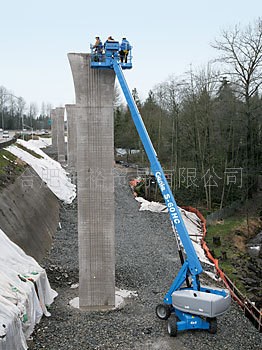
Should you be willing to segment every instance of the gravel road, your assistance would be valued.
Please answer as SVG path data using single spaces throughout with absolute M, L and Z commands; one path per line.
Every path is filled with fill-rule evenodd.
M 155 307 L 160 302 L 180 267 L 177 251 L 167 214 L 162 214 L 147 212 L 139 212 L 138 204 L 134 199 L 126 180 L 127 176 L 116 176 L 115 202 L 116 214 L 116 287 L 138 292 L 138 297 L 130 298 L 124 308 L 116 311 L 103 312 L 82 312 L 69 306 L 69 301 L 78 295 L 78 289 L 73 289 L 69 286 L 78 282 L 77 213 L 77 203 L 76 199 L 71 205 L 61 205 L 60 220 L 62 228 L 58 230 L 50 254 L 44 261 L 40 262 L 46 269 L 51 285 L 60 294 L 50 308 L 52 316 L 48 318 L 44 317 L 36 328 L 29 345 L 29 349 L 65 350 L 69 349 L 80 350 L 99 349 L 107 350 L 116 349 L 127 350 L 131 349 L 152 350 L 158 349 L 165 350 L 175 349 L 180 350 L 194 349 L 203 350 L 211 349 L 216 350 L 228 349 L 233 350 L 249 350 L 261 349 L 261 335 L 244 316 L 239 307 L 234 302 L 229 311 L 218 319 L 218 331 L 216 335 L 212 335 L 205 331 L 188 331 L 179 333 L 176 338 L 172 338 L 167 334 L 166 321 L 159 320 L 155 314 Z

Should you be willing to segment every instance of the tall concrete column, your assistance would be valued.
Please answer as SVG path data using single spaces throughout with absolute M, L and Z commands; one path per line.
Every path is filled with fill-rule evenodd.
M 77 153 L 77 108 L 75 104 L 67 104 L 65 105 L 67 117 L 67 159 L 68 169 L 76 171 Z
M 64 120 L 64 107 L 59 107 L 55 109 L 57 121 L 57 148 L 58 158 L 58 162 L 63 163 L 61 164 L 65 163 L 65 139 Z
M 76 53 L 70 53 L 68 56 L 72 71 L 75 89 L 77 112 L 77 162 L 78 184 L 78 229 L 79 251 L 79 307 L 84 310 L 101 310 L 114 308 L 115 303 L 115 264 L 114 189 L 113 169 L 114 163 L 113 140 L 113 105 L 115 74 L 112 70 L 96 70 L 90 68 L 90 58 L 88 54 Z
M 50 114 L 51 116 L 51 127 L 52 143 L 52 147 L 55 153 L 57 153 L 57 121 L 55 109 L 52 109 Z

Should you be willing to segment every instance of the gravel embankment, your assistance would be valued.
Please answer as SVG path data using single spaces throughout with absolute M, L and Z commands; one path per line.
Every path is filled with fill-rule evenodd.
M 105 350 L 116 349 L 127 350 L 131 349 L 152 350 L 156 349 L 167 350 L 172 349 L 183 350 L 192 349 L 205 350 L 209 349 L 216 350 L 228 349 L 233 350 L 249 350 L 261 349 L 261 335 L 244 316 L 239 307 L 233 303 L 230 310 L 224 315 L 218 318 L 218 331 L 216 335 L 212 335 L 205 331 L 188 331 L 179 333 L 176 338 L 170 338 L 166 330 L 167 323 L 158 319 L 155 314 L 155 307 L 162 299 L 178 271 L 180 264 L 173 236 L 167 214 L 159 214 L 148 212 L 139 212 L 138 204 L 134 199 L 125 177 L 118 177 L 116 179 L 116 197 L 115 201 L 116 213 L 116 286 L 123 289 L 138 291 L 138 297 L 130 299 L 125 307 L 121 310 L 106 312 L 82 312 L 69 306 L 69 301 L 78 295 L 78 289 L 71 289 L 70 286 L 78 281 L 77 214 L 77 207 L 76 200 L 70 205 L 61 205 L 61 220 L 62 229 L 57 232 L 52 249 L 48 258 L 41 262 L 46 269 L 51 285 L 60 294 L 50 308 L 52 316 L 48 318 L 43 318 L 41 322 L 36 328 L 28 349 L 66 350 L 71 349 L 78 350 L 101 349 Z

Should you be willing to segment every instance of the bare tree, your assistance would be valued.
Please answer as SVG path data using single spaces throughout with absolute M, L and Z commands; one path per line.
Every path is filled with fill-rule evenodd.
M 212 46 L 221 52 L 221 56 L 218 60 L 228 65 L 226 70 L 227 74 L 231 76 L 233 81 L 238 88 L 239 93 L 244 97 L 245 102 L 248 102 L 253 95 L 259 90 L 262 84 L 262 19 L 260 18 L 254 22 L 253 26 L 249 25 L 242 29 L 239 25 L 230 31 L 223 31 L 221 39 L 216 40 Z
M 32 101 L 29 105 L 28 112 L 28 117 L 30 122 L 30 126 L 33 127 L 33 119 L 35 119 L 37 115 L 38 111 L 38 108 L 37 103 L 33 102 Z
M 43 102 L 42 101 L 40 114 L 43 116 L 45 116 L 47 113 L 46 108 L 46 104 L 47 103 Z
M 212 197 L 215 187 L 212 180 L 213 178 L 212 172 L 216 173 L 214 167 L 215 156 L 216 142 L 214 135 L 213 122 L 214 98 L 217 87 L 217 72 L 213 70 L 210 64 L 208 66 L 195 72 L 191 69 L 188 83 L 184 88 L 184 95 L 183 106 L 184 104 L 183 117 L 181 120 L 184 130 L 184 143 L 191 146 L 191 157 L 194 168 L 200 170 L 201 178 L 204 185 L 204 189 L 206 200 L 207 208 L 212 209 Z
M 221 57 L 218 59 L 225 64 L 226 72 L 231 78 L 236 87 L 236 90 L 244 103 L 244 112 L 246 119 L 246 152 L 247 174 L 247 180 L 246 184 L 248 197 L 251 197 L 255 187 L 256 179 L 255 172 L 258 165 L 256 161 L 257 157 L 255 144 L 258 136 L 256 132 L 258 122 L 256 119 L 257 114 L 253 103 L 253 97 L 261 92 L 262 80 L 262 19 L 258 18 L 252 25 L 242 28 L 238 25 L 232 30 L 222 32 L 222 38 L 215 41 L 212 46 L 221 52 Z
M 121 94 L 121 91 L 119 85 L 115 84 L 114 91 L 114 99 L 113 104 L 115 109 L 120 107 L 123 102 L 123 98 Z
M 170 155 L 169 153 L 170 168 L 174 173 L 175 175 L 172 180 L 172 186 L 175 190 L 178 185 L 178 172 L 180 162 L 179 155 L 182 152 L 179 148 L 179 115 L 180 109 L 179 105 L 180 101 L 181 86 L 186 83 L 177 79 L 173 76 L 170 76 L 167 81 L 161 84 L 162 90 L 161 108 L 167 112 L 168 117 L 170 120 L 169 124 L 164 130 L 166 139 L 170 139 Z
M 0 98 L 1 114 L 1 126 L 4 130 L 5 125 L 4 124 L 4 112 L 5 104 L 8 99 L 8 92 L 6 88 L 2 86 L 0 88 Z
M 158 120 L 158 133 L 157 150 L 157 154 L 161 153 L 160 152 L 162 139 L 162 134 L 161 136 L 162 130 L 162 114 L 164 101 L 166 92 L 164 86 L 161 84 L 159 84 L 155 89 L 155 98 L 157 102 L 160 107 L 160 114 Z
M 53 110 L 53 105 L 52 104 L 48 102 L 46 105 L 46 110 L 47 116 L 49 116 L 50 118 L 51 112 L 52 108 Z
M 21 128 L 23 131 L 24 123 L 24 111 L 26 106 L 26 102 L 25 101 L 22 97 L 18 97 L 17 103 L 19 115 L 21 118 Z

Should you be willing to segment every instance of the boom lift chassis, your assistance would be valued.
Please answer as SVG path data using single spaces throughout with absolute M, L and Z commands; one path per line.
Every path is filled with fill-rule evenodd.
M 132 68 L 132 57 L 130 52 L 127 63 L 121 63 L 119 60 L 119 42 L 111 42 L 105 44 L 105 53 L 99 57 L 91 51 L 91 67 L 95 69 L 113 69 L 117 77 L 127 102 L 135 125 L 142 143 L 151 165 L 151 169 L 156 179 L 168 210 L 171 222 L 175 235 L 178 235 L 183 246 L 186 256 L 185 261 L 181 250 L 180 255 L 182 266 L 161 304 L 156 307 L 156 313 L 159 318 L 163 320 L 168 320 L 168 332 L 170 336 L 176 336 L 178 331 L 193 329 L 205 329 L 214 334 L 217 330 L 217 317 L 223 314 L 229 307 L 231 302 L 230 293 L 224 289 L 212 288 L 200 285 L 199 276 L 203 270 L 186 228 L 180 212 L 167 181 L 160 163 L 135 102 L 126 82 L 122 69 L 128 69 Z

